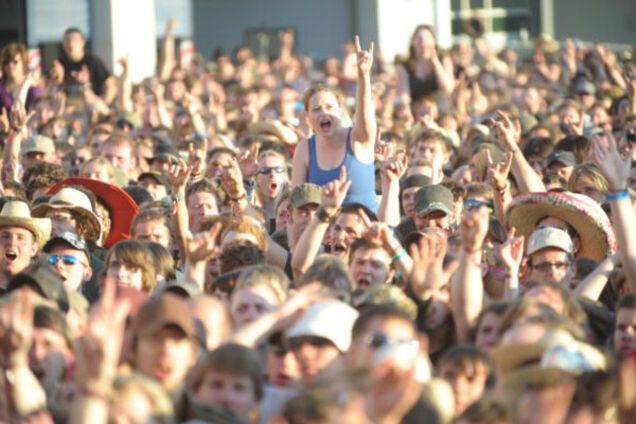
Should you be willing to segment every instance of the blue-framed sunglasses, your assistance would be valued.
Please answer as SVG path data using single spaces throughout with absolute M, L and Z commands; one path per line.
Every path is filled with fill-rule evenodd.
M 73 265 L 77 264 L 80 260 L 77 256 L 71 255 L 49 255 L 48 260 L 48 262 L 52 265 L 56 265 L 60 259 L 63 263 L 65 265 Z

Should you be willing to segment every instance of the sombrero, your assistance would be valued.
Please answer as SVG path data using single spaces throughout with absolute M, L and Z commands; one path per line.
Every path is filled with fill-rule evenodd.
M 109 212 L 111 223 L 111 228 L 109 234 L 105 236 L 104 247 L 109 248 L 118 241 L 130 238 L 131 222 L 139 211 L 139 208 L 133 199 L 122 189 L 114 185 L 97 180 L 81 177 L 70 177 L 59 182 L 48 191 L 52 194 L 58 192 L 62 187 L 76 185 L 82 186 L 93 192 L 100 201 L 105 204 Z
M 523 235 L 527 239 L 534 230 L 539 220 L 545 217 L 554 217 L 564 221 L 575 229 L 581 239 L 581 246 L 576 257 L 588 258 L 600 262 L 607 256 L 614 253 L 617 249 L 617 241 L 613 227 L 608 217 L 601 207 L 593 200 L 587 196 L 568 192 L 548 192 L 546 193 L 528 193 L 517 196 L 512 202 L 507 211 L 507 221 L 510 227 L 515 227 L 517 235 Z
M 49 218 L 36 218 L 32 217 L 31 212 L 27 203 L 19 200 L 6 201 L 0 212 L 0 227 L 18 227 L 26 229 L 32 233 L 40 249 L 44 245 L 50 236 L 51 228 L 51 222 Z
M 87 225 L 87 233 L 83 235 L 84 238 L 95 241 L 99 240 L 102 230 L 100 222 L 95 214 L 89 198 L 86 194 L 76 189 L 70 187 L 66 187 L 56 192 L 46 203 L 42 203 L 33 207 L 32 214 L 35 217 L 45 217 L 50 210 L 67 210 L 72 211 L 84 218 Z

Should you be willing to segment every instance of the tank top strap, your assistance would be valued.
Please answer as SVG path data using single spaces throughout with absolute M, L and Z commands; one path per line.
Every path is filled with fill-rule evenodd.
M 316 146 L 316 140 L 315 135 L 313 135 L 308 139 L 309 157 L 310 167 L 316 169 L 317 169 L 317 165 Z
M 352 127 L 351 126 L 348 130 L 346 141 L 346 150 L 348 154 L 355 156 L 351 142 Z

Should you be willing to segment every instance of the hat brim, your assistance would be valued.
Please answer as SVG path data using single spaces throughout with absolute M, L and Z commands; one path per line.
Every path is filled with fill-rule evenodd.
M 109 211 L 111 222 L 111 228 L 109 234 L 105 236 L 104 247 L 109 248 L 117 242 L 123 240 L 131 238 L 131 228 L 132 221 L 139 211 L 139 208 L 133 199 L 122 189 L 114 185 L 101 181 L 83 177 L 70 177 L 59 182 L 49 190 L 49 194 L 53 194 L 60 190 L 62 187 L 76 185 L 82 186 L 88 189 L 96 195 L 107 207 Z
M 45 245 L 51 234 L 51 222 L 49 218 L 24 218 L 5 216 L 0 216 L 0 227 L 18 227 L 26 229 L 34 234 L 35 239 L 40 249 Z
M 439 211 L 443 212 L 448 215 L 451 214 L 452 210 L 442 203 L 436 202 L 429 204 L 426 208 L 418 209 L 417 215 L 421 216 L 425 216 L 433 212 Z
M 527 239 L 533 232 L 539 220 L 545 217 L 554 217 L 562 220 L 574 228 L 580 237 L 581 245 L 576 255 L 579 258 L 588 258 L 599 262 L 616 251 L 618 246 L 614 230 L 608 217 L 599 205 L 588 197 L 568 192 L 550 192 L 546 193 L 530 193 L 519 195 L 514 199 L 507 212 L 507 221 L 510 227 L 515 227 L 517 235 L 522 235 Z
M 278 141 L 288 145 L 294 145 L 298 143 L 298 136 L 292 129 L 279 122 L 273 122 L 262 121 L 251 124 L 248 128 L 248 133 L 256 135 L 270 135 L 275 137 Z
M 87 233 L 83 237 L 89 240 L 96 241 L 100 239 L 102 230 L 101 225 L 96 215 L 92 212 L 84 208 L 78 206 L 61 204 L 51 204 L 44 203 L 37 205 L 33 208 L 32 213 L 34 216 L 45 217 L 48 212 L 52 210 L 70 210 L 75 212 L 81 216 L 85 221 L 87 225 Z
M 543 354 L 547 347 L 539 343 L 520 343 L 495 347 L 490 354 L 502 375 L 505 377 L 524 367 L 534 365 L 539 363 Z

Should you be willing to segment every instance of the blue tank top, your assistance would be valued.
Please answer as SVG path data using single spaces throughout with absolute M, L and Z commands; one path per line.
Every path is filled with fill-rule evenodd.
M 317 159 L 316 142 L 315 135 L 309 138 L 308 142 L 309 148 L 309 159 L 308 182 L 323 186 L 330 182 L 339 178 L 341 165 L 345 165 L 348 178 L 352 183 L 343 204 L 355 203 L 359 203 L 367 207 L 377 215 L 378 210 L 378 206 L 375 195 L 375 169 L 374 162 L 366 163 L 359 160 L 355 155 L 352 148 L 350 139 L 352 130 L 350 127 L 346 139 L 346 147 L 344 160 L 340 165 L 332 169 L 324 170 L 319 167 Z

